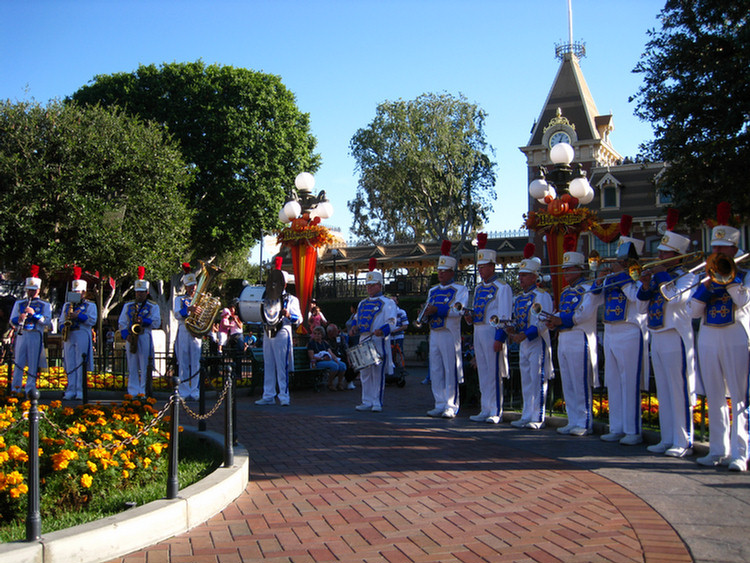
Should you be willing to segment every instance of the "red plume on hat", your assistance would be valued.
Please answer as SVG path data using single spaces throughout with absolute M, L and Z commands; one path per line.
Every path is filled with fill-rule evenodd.
M 477 249 L 481 250 L 486 248 L 487 241 L 488 237 L 487 233 L 479 233 L 477 236 Z
M 673 208 L 669 208 L 667 211 L 666 226 L 667 231 L 673 231 L 677 225 L 679 218 L 679 211 Z
M 377 260 L 374 256 L 369 259 L 368 266 L 369 271 L 374 271 L 377 266 Z
M 535 252 L 535 245 L 532 243 L 527 243 L 524 248 L 523 254 L 524 258 L 525 259 L 529 259 L 533 257 Z
M 575 251 L 576 247 L 577 241 L 575 236 L 571 234 L 564 235 L 563 244 L 563 252 L 570 252 Z
M 137 270 L 138 279 L 142 281 L 145 277 L 145 267 L 141 266 L 139 266 Z
M 717 206 L 716 216 L 718 225 L 729 225 L 730 218 L 731 214 L 731 207 L 729 203 L 730 202 L 722 201 Z
M 620 222 L 620 236 L 628 236 L 632 227 L 633 217 L 626 214 L 622 214 Z
M 277 256 L 275 259 L 275 268 L 276 270 L 280 270 L 282 269 L 283 257 L 281 256 Z
M 184 274 L 187 274 L 191 272 L 191 267 L 189 263 L 190 262 L 184 262 L 181 264 Z
M 445 256 L 450 255 L 451 247 L 452 243 L 448 240 L 443 240 L 441 246 L 441 255 Z
M 74 266 L 73 269 L 73 279 L 76 280 L 80 280 L 81 278 L 82 272 L 82 268 L 79 266 Z
M 38 277 L 39 271 L 39 266 L 37 265 L 31 265 L 30 270 L 31 277 Z

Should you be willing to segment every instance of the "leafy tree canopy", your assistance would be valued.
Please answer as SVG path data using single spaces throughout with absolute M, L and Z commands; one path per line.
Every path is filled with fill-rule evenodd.
M 49 272 L 74 264 L 115 278 L 134 276 L 138 265 L 146 266 L 149 276 L 168 277 L 185 257 L 191 218 L 183 193 L 192 179 L 177 147 L 165 135 L 160 127 L 126 116 L 120 111 L 94 106 L 84 108 L 55 102 L 46 107 L 35 104 L 0 102 L 0 219 L 0 253 L 5 267 L 18 269 L 23 278 L 32 262 Z
M 354 217 L 352 231 L 363 240 L 373 243 L 450 239 L 463 241 L 472 230 L 480 228 L 491 209 L 490 201 L 496 198 L 494 164 L 487 153 L 495 154 L 487 142 L 484 130 L 485 112 L 461 96 L 457 98 L 447 94 L 424 94 L 411 101 L 384 102 L 378 106 L 375 119 L 365 128 L 357 131 L 349 144 L 360 174 L 356 197 L 347 204 Z
M 750 106 L 748 92 L 750 84 L 750 0 L 668 0 L 660 14 L 662 29 L 649 31 L 650 40 L 634 72 L 643 75 L 644 83 L 632 99 L 637 102 L 636 115 L 653 123 L 656 138 L 645 146 L 648 158 L 667 162 L 668 166 L 658 186 L 674 198 L 674 203 L 692 223 L 714 216 L 717 203 L 722 200 L 731 201 L 734 210 L 746 217 L 750 214 L 750 194 L 745 181 L 747 166 L 750 161 Z
M 309 130 L 309 116 L 297 109 L 294 96 L 276 76 L 230 66 L 208 65 L 198 62 L 140 66 L 135 72 L 96 76 L 93 82 L 74 93 L 71 100 L 85 104 L 118 105 L 129 113 L 164 124 L 178 143 L 186 160 L 194 167 L 195 182 L 188 187 L 189 204 L 196 211 L 190 234 L 195 257 L 209 257 L 251 248 L 263 230 L 274 228 L 278 225 L 278 211 L 284 203 L 284 185 L 290 185 L 297 174 L 304 170 L 315 171 L 319 165 L 319 156 L 313 153 L 316 142 Z

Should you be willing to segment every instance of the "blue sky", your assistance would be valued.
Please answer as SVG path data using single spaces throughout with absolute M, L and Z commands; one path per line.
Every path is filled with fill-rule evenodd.
M 567 0 L 380 0 L 174 1 L 0 0 L 0 99 L 33 99 L 42 103 L 67 96 L 99 74 L 134 71 L 139 64 L 195 61 L 243 67 L 278 75 L 296 96 L 298 107 L 309 114 L 323 164 L 316 176 L 316 189 L 325 189 L 335 206 L 335 215 L 326 223 L 340 228 L 346 236 L 352 221 L 345 204 L 355 195 L 357 177 L 349 150 L 350 137 L 374 118 L 376 106 L 386 100 L 413 99 L 425 92 L 461 94 L 487 111 L 486 132 L 497 162 L 497 199 L 485 230 L 519 229 L 526 206 L 526 160 L 518 148 L 527 144 L 533 122 L 539 115 L 560 63 L 554 56 L 554 43 L 568 40 Z M 615 129 L 610 139 L 621 155 L 635 156 L 641 143 L 652 138 L 651 126 L 638 120 L 628 99 L 640 87 L 640 76 L 632 73 L 647 42 L 646 30 L 659 27 L 657 16 L 664 3 L 658 0 L 573 0 L 573 37 L 586 43 L 587 55 L 580 63 L 600 114 L 613 113 Z

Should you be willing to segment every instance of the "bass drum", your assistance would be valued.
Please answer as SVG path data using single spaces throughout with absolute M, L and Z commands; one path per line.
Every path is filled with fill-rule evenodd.
M 245 323 L 263 324 L 262 306 L 263 300 L 263 294 L 265 290 L 265 286 L 257 285 L 254 286 L 248 285 L 242 291 L 239 297 L 238 312 L 240 319 Z

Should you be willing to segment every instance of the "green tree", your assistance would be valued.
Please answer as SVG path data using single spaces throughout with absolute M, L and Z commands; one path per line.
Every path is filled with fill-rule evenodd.
M 94 106 L 86 108 L 53 102 L 46 107 L 35 104 L 0 102 L 0 222 L 0 255 L 6 267 L 25 271 L 31 262 L 50 272 L 74 263 L 116 279 L 134 275 L 138 265 L 146 266 L 150 276 L 167 278 L 184 257 L 187 247 L 191 217 L 183 193 L 192 177 L 176 145 L 167 139 L 160 127 L 126 116 L 120 111 Z
M 71 100 L 86 104 L 118 105 L 129 113 L 164 125 L 179 144 L 185 158 L 194 168 L 195 181 L 190 185 L 189 204 L 196 211 L 191 228 L 191 239 L 195 257 L 213 257 L 250 249 L 260 237 L 261 231 L 278 227 L 278 212 L 284 202 L 285 194 L 284 186 L 290 186 L 298 173 L 304 170 L 315 171 L 319 165 L 319 156 L 313 153 L 316 142 L 309 130 L 309 116 L 296 107 L 294 95 L 285 87 L 278 76 L 228 66 L 208 65 L 198 62 L 140 66 L 135 72 L 96 76 L 93 82 L 74 93 Z
M 668 0 L 660 14 L 662 29 L 649 31 L 650 40 L 634 72 L 642 74 L 644 83 L 631 99 L 637 102 L 636 115 L 652 123 L 656 138 L 644 146 L 648 159 L 665 161 L 668 165 L 659 181 L 659 189 L 672 196 L 675 205 L 691 223 L 714 216 L 717 203 L 722 200 L 731 201 L 734 211 L 746 216 L 750 215 L 750 194 L 744 181 L 750 156 L 750 106 L 748 92 L 750 81 L 750 0 Z
M 494 165 L 487 153 L 495 153 L 487 143 L 484 130 L 485 112 L 461 96 L 424 94 L 411 101 L 386 101 L 378 106 L 375 119 L 365 128 L 357 131 L 349 144 L 360 174 L 356 197 L 347 204 L 354 217 L 352 231 L 364 241 L 375 243 L 398 241 L 454 239 L 465 240 L 471 231 L 481 227 L 491 209 L 490 201 L 496 198 Z

